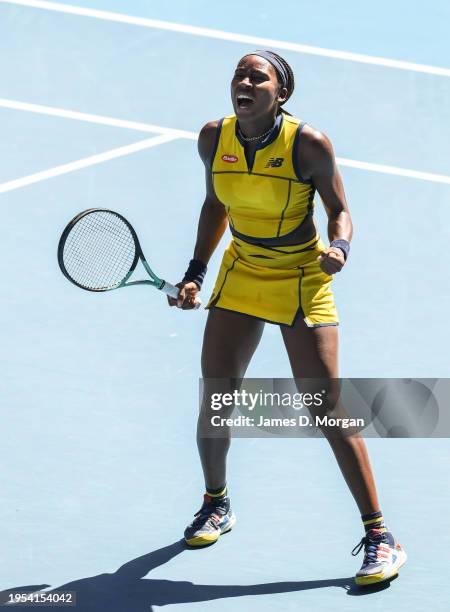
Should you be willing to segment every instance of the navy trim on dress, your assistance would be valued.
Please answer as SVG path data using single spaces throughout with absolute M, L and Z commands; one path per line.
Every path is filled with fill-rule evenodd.
M 251 174 L 254 176 L 259 176 L 267 178 L 271 178 L 290 181 L 296 183 L 302 182 L 296 179 L 292 179 L 288 177 L 278 176 L 269 174 L 261 173 L 256 173 L 252 172 Z M 212 173 L 217 174 L 248 174 L 248 171 L 224 170 L 218 170 L 220 171 L 215 171 Z
M 250 244 L 262 246 L 270 245 L 279 246 L 296 246 L 296 244 L 290 245 L 285 244 L 285 240 L 300 229 L 305 222 L 313 216 L 309 211 L 299 225 L 290 232 L 281 236 L 271 237 L 273 238 L 259 237 L 254 237 L 243 234 L 230 226 L 230 230 L 233 236 L 238 238 Z M 312 240 L 315 236 L 311 236 L 310 238 L 297 245 L 303 244 Z
M 299 268 L 300 272 L 298 288 L 298 294 L 299 306 L 292 322 L 291 327 L 292 327 L 296 324 L 297 319 L 301 317 L 304 321 L 305 317 L 305 314 L 302 305 L 302 296 L 301 292 L 302 286 L 302 281 L 304 277 L 305 273 L 304 269 L 305 268 L 301 267 Z
M 293 251 L 286 251 L 262 244 L 256 244 L 252 246 L 257 246 L 271 251 L 285 255 L 290 255 L 305 252 L 310 250 L 314 250 L 319 240 L 319 237 L 316 233 L 316 240 L 312 244 L 307 247 Z M 287 246 L 297 246 L 295 245 L 284 245 Z M 302 245 L 297 245 L 300 246 Z M 256 255 L 251 255 L 254 256 Z
M 278 136 L 281 130 L 283 122 L 283 113 L 280 112 L 277 117 L 273 128 L 269 134 L 260 142 L 251 154 L 247 151 L 246 143 L 248 144 L 241 136 L 237 118 L 235 125 L 235 135 L 244 150 L 248 170 L 248 174 L 252 172 L 253 167 L 256 155 L 256 152 L 270 145 Z
M 217 151 L 219 143 L 224 118 L 221 118 L 218 122 L 218 124 L 216 130 L 215 140 L 214 147 L 212 153 L 211 159 L 210 160 L 209 169 L 212 171 L 214 161 Z
M 229 273 L 233 270 L 235 264 L 240 258 L 238 255 L 233 261 L 231 266 L 226 271 L 223 282 L 218 291 L 215 297 L 213 298 L 209 307 L 210 308 L 215 305 L 220 298 L 221 294 Z
M 291 181 L 289 181 L 288 189 L 288 193 L 286 203 L 282 211 L 277 231 L 277 237 L 281 236 L 280 235 L 281 227 L 284 219 L 285 213 L 289 204 L 290 200 L 291 190 Z
M 303 183 L 312 183 L 311 179 L 304 179 L 301 174 L 296 153 L 297 153 L 298 143 L 301 131 L 306 124 L 306 122 L 301 122 L 298 127 L 296 133 L 292 149 L 292 162 L 295 173 L 299 181 Z
M 307 215 L 313 215 L 313 211 L 314 207 L 313 206 L 314 198 L 316 190 L 314 186 L 313 186 L 309 195 L 308 200 L 308 211 Z

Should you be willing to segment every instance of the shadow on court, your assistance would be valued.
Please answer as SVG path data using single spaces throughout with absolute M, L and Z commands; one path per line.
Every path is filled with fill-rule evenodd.
M 341 587 L 349 594 L 365 595 L 375 590 L 361 590 L 355 587 L 353 578 L 344 578 L 310 581 L 298 581 L 266 583 L 243 586 L 237 585 L 197 585 L 190 582 L 155 579 L 143 579 L 150 571 L 166 563 L 179 554 L 188 550 L 182 540 L 130 561 L 122 566 L 113 574 L 102 574 L 73 581 L 44 593 L 62 593 L 71 591 L 76 593 L 76 612 L 104 612 L 152 612 L 152 605 L 161 606 L 170 604 L 200 602 L 229 598 L 291 592 L 332 587 Z M 51 586 L 46 584 L 15 587 L 0 592 L 0 605 L 6 602 L 10 593 L 36 593 Z M 39 604 L 39 610 L 55 610 L 55 606 Z M 11 607 L 25 608 L 25 605 L 16 604 Z M 67 611 L 73 607 L 65 605 Z M 386 584 L 383 588 L 387 588 L 390 584 Z

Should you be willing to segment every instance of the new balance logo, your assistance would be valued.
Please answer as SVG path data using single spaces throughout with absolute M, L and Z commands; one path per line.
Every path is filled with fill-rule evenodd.
M 272 168 L 279 167 L 283 164 L 284 158 L 280 158 L 278 157 L 276 158 L 270 158 L 265 166 L 265 168 L 274 167 Z

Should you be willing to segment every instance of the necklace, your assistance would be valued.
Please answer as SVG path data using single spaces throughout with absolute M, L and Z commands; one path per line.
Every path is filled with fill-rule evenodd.
M 271 128 L 261 135 L 254 137 L 245 137 L 242 132 L 240 127 L 238 127 L 240 137 L 246 142 L 251 142 L 253 141 L 262 139 L 269 135 L 272 130 L 273 130 L 275 126 L 276 121 Z

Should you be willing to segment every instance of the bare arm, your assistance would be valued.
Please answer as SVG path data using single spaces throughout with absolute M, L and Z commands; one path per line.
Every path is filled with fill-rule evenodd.
M 200 133 L 198 143 L 199 154 L 205 166 L 206 192 L 205 200 L 201 211 L 198 225 L 197 238 L 193 257 L 207 264 L 209 260 L 227 227 L 228 223 L 226 212 L 224 207 L 217 198 L 214 191 L 209 164 L 210 164 L 213 153 L 217 131 L 217 121 L 206 124 Z
M 305 126 L 301 134 L 299 150 L 299 166 L 302 170 L 304 178 L 311 179 L 322 199 L 328 218 L 328 237 L 330 241 L 341 239 L 351 241 L 353 230 L 350 214 L 346 200 L 342 179 L 337 167 L 332 144 L 325 135 L 309 126 Z M 343 252 L 338 248 L 330 247 L 323 252 L 319 258 L 323 271 L 330 275 L 340 271 L 345 263 Z
M 215 146 L 218 122 L 214 121 L 205 125 L 199 134 L 198 147 L 199 154 L 205 166 L 206 190 L 205 200 L 201 210 L 198 225 L 197 236 L 193 258 L 207 265 L 210 259 L 228 225 L 227 215 L 224 207 L 215 195 L 211 174 L 210 165 Z M 176 305 L 184 309 L 192 309 L 199 288 L 195 282 L 182 282 L 177 284 L 180 289 L 178 300 L 167 298 L 171 306 Z

